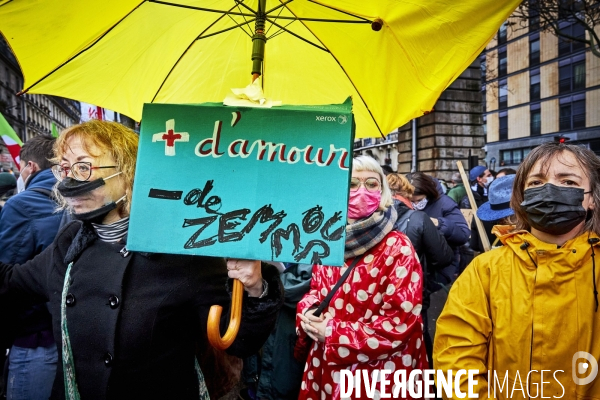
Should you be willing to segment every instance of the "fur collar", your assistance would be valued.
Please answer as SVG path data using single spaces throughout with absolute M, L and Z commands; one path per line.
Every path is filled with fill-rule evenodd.
M 75 261 L 78 256 L 98 238 L 93 228 L 89 224 L 83 223 L 77 233 L 68 249 L 64 260 L 66 265 Z

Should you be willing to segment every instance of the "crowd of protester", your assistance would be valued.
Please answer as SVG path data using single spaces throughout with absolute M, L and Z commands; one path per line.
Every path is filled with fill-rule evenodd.
M 584 351 L 600 359 L 597 277 L 594 255 L 600 240 L 600 219 L 595 205 L 600 203 L 600 159 L 588 149 L 562 143 L 546 143 L 532 150 L 517 170 L 506 168 L 496 172 L 477 165 L 468 171 L 468 185 L 457 171 L 449 183 L 420 172 L 401 174 L 365 155 L 352 159 L 344 267 L 287 263 L 283 271 L 259 261 L 130 252 L 125 249 L 138 142 L 136 134 L 119 124 L 94 120 L 67 129 L 56 139 L 36 136 L 21 147 L 20 186 L 12 172 L 0 172 L 0 319 L 0 346 L 8 351 L 2 382 L 8 400 L 136 398 L 217 399 L 231 390 L 241 399 L 340 399 L 341 370 L 394 370 L 415 371 L 434 368 L 443 371 L 478 370 L 476 391 L 482 399 L 488 393 L 488 371 L 509 371 L 512 386 L 515 371 L 570 370 L 572 356 Z M 228 305 L 231 278 L 240 279 L 245 289 L 240 333 L 225 355 L 209 347 L 205 332 L 209 305 Z M 567 393 L 566 398 L 593 398 L 600 395 L 600 382 L 579 385 L 570 379 L 547 382 L 547 394 Z M 442 290 L 449 292 L 445 308 L 437 321 L 435 338 L 430 337 L 428 310 L 432 293 Z M 480 233 L 475 220 L 468 222 L 464 210 L 475 208 L 484 229 Z M 468 391 L 467 375 L 455 379 L 462 391 Z M 544 383 L 544 376 L 532 376 L 528 383 Z M 481 234 L 493 247 L 487 252 Z M 552 337 L 562 335 L 560 344 Z

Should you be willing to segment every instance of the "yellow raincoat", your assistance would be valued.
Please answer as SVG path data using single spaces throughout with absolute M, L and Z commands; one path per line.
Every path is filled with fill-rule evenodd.
M 501 236 L 504 246 L 477 256 L 452 287 L 446 304 L 437 324 L 434 348 L 434 368 L 442 371 L 466 369 L 480 370 L 474 390 L 482 398 L 494 398 L 494 382 L 496 387 L 495 398 L 504 399 L 540 398 L 587 399 L 600 399 L 600 376 L 585 385 L 576 385 L 571 374 L 575 372 L 580 379 L 589 377 L 594 365 L 593 361 L 587 362 L 588 370 L 584 370 L 586 360 L 573 356 L 580 351 L 588 352 L 600 362 L 600 310 L 596 311 L 592 266 L 592 246 L 587 240 L 598 235 L 585 233 L 565 243 L 561 248 L 538 240 L 529 232 L 520 231 Z M 593 249 L 599 261 L 595 276 L 597 284 L 600 288 L 600 243 L 595 243 Z M 461 392 L 467 392 L 468 385 L 467 376 L 463 375 L 461 381 Z

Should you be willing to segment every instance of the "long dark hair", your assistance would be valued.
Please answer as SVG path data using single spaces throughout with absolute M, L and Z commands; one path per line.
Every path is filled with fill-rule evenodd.
M 600 214 L 597 209 L 600 205 L 600 159 L 590 150 L 580 146 L 553 142 L 549 142 L 541 145 L 532 150 L 524 160 L 517 171 L 513 186 L 513 194 L 511 199 L 510 206 L 515 212 L 517 220 L 517 229 L 530 230 L 530 226 L 527 222 L 526 213 L 520 208 L 520 204 L 524 201 L 524 195 L 526 180 L 536 163 L 540 162 L 543 173 L 547 174 L 550 167 L 551 162 L 565 152 L 570 152 L 580 164 L 590 182 L 590 187 L 592 199 L 592 203 L 595 207 L 591 211 L 591 216 L 587 220 L 584 227 L 584 231 L 591 231 L 600 235 Z
M 416 172 L 411 175 L 409 179 L 410 183 L 415 187 L 413 195 L 425 195 L 429 201 L 437 200 L 440 195 L 437 189 L 437 186 L 434 180 L 429 176 L 421 172 Z

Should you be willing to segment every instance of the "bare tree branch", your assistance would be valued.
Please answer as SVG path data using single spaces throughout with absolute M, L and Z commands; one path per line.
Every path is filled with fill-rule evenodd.
M 573 42 L 584 43 L 589 46 L 593 55 L 600 57 L 600 39 L 598 34 L 595 29 L 600 25 L 600 2 L 597 0 L 523 0 L 513 15 L 518 21 L 518 28 L 514 22 L 511 27 L 516 30 L 525 29 L 530 23 L 538 23 L 541 30 L 550 32 L 561 39 Z M 588 38 L 585 34 L 582 36 L 574 36 L 571 29 L 565 30 L 564 23 L 570 22 L 578 26 L 588 33 Z

